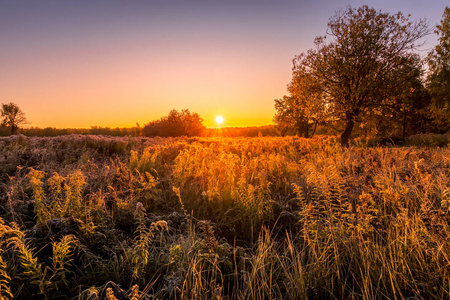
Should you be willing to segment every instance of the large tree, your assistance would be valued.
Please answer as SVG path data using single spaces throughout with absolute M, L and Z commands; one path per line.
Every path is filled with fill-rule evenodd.
M 330 39 L 329 43 L 326 36 L 316 38 L 315 42 L 316 48 L 310 50 L 304 55 L 298 55 L 294 61 L 294 69 L 304 69 L 319 82 L 323 92 L 327 95 L 328 107 L 333 113 L 335 117 L 343 122 L 343 130 L 341 136 L 341 144 L 347 145 L 356 121 L 370 109 L 379 106 L 396 92 L 395 85 L 401 85 L 401 79 L 392 75 L 400 68 L 415 58 L 413 51 L 417 45 L 417 41 L 428 33 L 427 24 L 425 20 L 415 22 L 409 21 L 409 16 L 405 16 L 400 12 L 393 15 L 376 10 L 367 6 L 356 8 L 349 7 L 344 11 L 338 12 L 329 20 L 327 34 Z
M 25 124 L 27 121 L 25 115 L 16 103 L 11 102 L 7 104 L 2 104 L 1 114 L 2 118 L 2 126 L 4 126 L 10 129 L 11 134 L 16 134 L 21 124 Z
M 431 107 L 430 114 L 433 119 L 437 130 L 444 132 L 450 129 L 450 8 L 446 6 L 443 16 L 443 18 L 440 25 L 436 26 L 435 33 L 439 35 L 439 43 L 434 50 L 430 52 L 427 59 L 430 72 L 428 78 L 428 88 L 432 97 L 433 103 Z

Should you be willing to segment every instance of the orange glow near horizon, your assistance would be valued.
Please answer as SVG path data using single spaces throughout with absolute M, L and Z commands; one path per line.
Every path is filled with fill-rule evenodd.
M 328 20 L 340 6 L 330 0 L 326 6 L 320 1 L 225 1 L 141 1 L 132 5 L 123 1 L 2 1 L 0 12 L 0 66 L 0 103 L 14 102 L 20 107 L 33 127 L 46 128 L 134 127 L 138 123 L 142 125 L 165 116 L 173 109 L 187 109 L 200 115 L 207 129 L 217 127 L 216 116 L 221 114 L 226 121 L 221 127 L 246 127 L 270 125 L 275 112 L 274 101 L 283 97 L 292 74 L 292 58 L 314 47 L 314 38 L 325 34 Z M 427 8 L 434 8 L 425 14 L 423 5 L 416 5 L 416 14 L 428 16 L 430 22 L 437 24 L 447 3 L 431 1 Z M 397 13 L 404 5 L 399 3 L 394 7 L 391 1 L 382 0 L 380 6 Z M 345 5 L 357 5 L 361 1 L 351 0 Z
M 88 128 L 92 126 L 113 127 L 132 127 L 138 123 L 142 125 L 166 115 L 172 109 L 188 109 L 199 114 L 203 118 L 205 127 L 217 127 L 215 117 L 219 114 L 226 114 L 227 126 L 236 127 L 271 125 L 274 112 L 274 99 L 282 96 L 290 76 L 289 61 L 276 66 L 277 72 L 268 67 L 263 73 L 258 66 L 259 61 L 268 60 L 263 56 L 247 52 L 237 53 L 235 49 L 230 48 L 225 55 L 211 49 L 208 57 L 208 49 L 194 49 L 188 54 L 182 56 L 174 63 L 164 63 L 163 49 L 145 61 L 124 53 L 120 56 L 110 53 L 99 53 L 90 49 L 83 49 L 81 57 L 68 59 L 73 56 L 72 51 L 42 53 L 25 62 L 15 64 L 14 60 L 7 61 L 7 69 L 13 69 L 14 73 L 5 76 L 1 88 L 2 98 L 16 103 L 25 113 L 31 124 L 27 126 L 65 128 Z
M 91 27 L 85 28 L 80 25 L 79 19 L 74 17 L 72 21 L 75 27 L 55 27 L 36 32 L 27 27 L 28 32 L 15 32 L 10 43 L 5 42 L 0 50 L 3 75 L 0 75 L 0 103 L 14 102 L 22 109 L 30 123 L 27 127 L 88 128 L 92 126 L 111 127 L 130 127 L 142 125 L 165 116 L 173 109 L 179 110 L 186 109 L 199 114 L 207 128 L 217 127 L 215 117 L 220 114 L 226 119 L 226 126 L 233 127 L 259 126 L 272 124 L 272 118 L 275 112 L 273 100 L 284 96 L 291 74 L 291 59 L 298 51 L 298 46 L 273 38 L 274 33 L 261 31 L 272 27 L 235 27 L 226 17 L 211 27 L 211 20 L 205 15 L 192 19 L 188 18 L 174 22 L 164 18 L 144 18 L 138 22 L 131 18 L 123 23 L 106 15 L 104 20 L 98 20 L 92 16 Z M 55 25 L 63 21 L 54 17 Z

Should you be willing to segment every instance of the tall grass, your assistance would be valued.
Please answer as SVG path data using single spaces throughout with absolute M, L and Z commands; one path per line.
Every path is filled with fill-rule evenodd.
M 82 299 L 298 299 L 449 299 L 450 292 L 450 151 L 442 142 L 443 136 L 411 137 L 411 147 L 353 147 L 343 150 L 333 138 L 323 137 L 308 140 L 300 138 L 183 138 L 171 139 L 111 138 L 72 136 L 40 139 L 19 137 L 0 138 L 0 292 L 1 298 L 27 298 L 54 299 L 70 296 Z

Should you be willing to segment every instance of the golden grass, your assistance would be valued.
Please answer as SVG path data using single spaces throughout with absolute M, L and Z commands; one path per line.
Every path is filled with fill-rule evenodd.
M 150 296 L 161 299 L 448 299 L 450 295 L 450 153 L 449 147 L 353 147 L 343 150 L 333 138 L 323 137 L 308 140 L 299 138 L 182 138 L 172 139 L 110 138 L 74 136 L 54 139 L 17 137 L 0 140 L 2 168 L 0 205 L 0 296 L 5 299 L 35 297 L 51 299 L 69 295 L 83 299 L 143 299 Z M 413 137 L 432 145 L 435 137 Z

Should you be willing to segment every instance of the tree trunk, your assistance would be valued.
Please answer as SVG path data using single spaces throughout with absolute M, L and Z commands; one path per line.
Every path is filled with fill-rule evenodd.
M 11 135 L 15 135 L 17 132 L 19 128 L 17 127 L 19 126 L 17 126 L 13 124 L 13 126 L 12 124 L 10 129 L 11 131 Z
M 318 122 L 316 122 L 318 121 L 314 122 L 314 125 L 312 130 L 311 137 L 315 134 L 317 127 Z
M 352 118 L 351 118 L 347 120 L 347 121 L 345 129 L 341 135 L 341 145 L 344 147 L 348 147 L 349 145 L 349 140 L 352 130 L 354 126 L 354 122 Z
M 402 130 L 402 138 L 405 139 L 406 133 L 407 121 L 407 117 L 405 112 L 403 115 Z
M 297 132 L 298 136 L 303 137 L 308 137 L 306 136 L 307 134 L 307 127 L 305 126 L 305 122 L 303 120 L 299 120 L 297 123 Z

